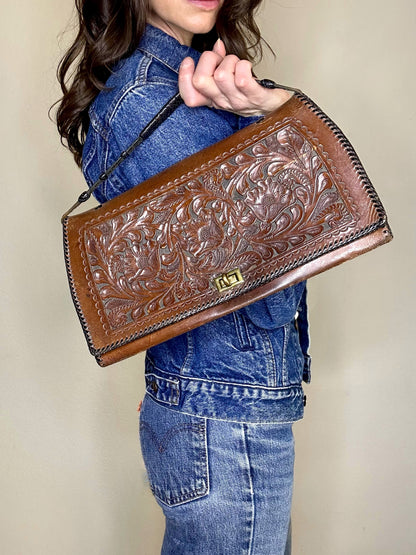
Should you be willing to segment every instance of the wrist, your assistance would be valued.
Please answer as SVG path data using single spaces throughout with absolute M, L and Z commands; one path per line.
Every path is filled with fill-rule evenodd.
M 261 109 L 262 115 L 267 115 L 281 107 L 284 104 L 292 97 L 293 93 L 283 89 L 278 88 L 274 89 L 267 89 L 267 96 L 264 103 L 262 104 Z

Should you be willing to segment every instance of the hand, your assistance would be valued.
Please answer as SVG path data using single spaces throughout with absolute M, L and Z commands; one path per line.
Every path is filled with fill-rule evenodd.
M 180 93 L 186 105 L 190 107 L 207 106 L 230 111 L 243 116 L 265 115 L 276 109 L 290 98 L 291 93 L 281 89 L 268 89 L 261 86 L 252 75 L 252 63 L 246 60 L 240 60 L 236 55 L 227 55 L 223 41 L 218 39 L 212 51 L 203 52 L 196 67 L 192 59 L 188 57 L 183 60 L 179 70 L 179 87 Z

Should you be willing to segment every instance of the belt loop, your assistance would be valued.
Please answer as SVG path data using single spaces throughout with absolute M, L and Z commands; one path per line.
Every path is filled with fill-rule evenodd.
M 179 380 L 159 377 L 158 375 L 152 373 L 148 373 L 145 375 L 146 383 L 146 392 L 158 401 L 171 405 L 179 405 L 180 395 L 180 385 Z

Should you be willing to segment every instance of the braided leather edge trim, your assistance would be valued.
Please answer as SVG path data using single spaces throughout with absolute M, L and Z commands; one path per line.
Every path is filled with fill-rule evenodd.
M 67 275 L 71 297 L 73 301 L 79 319 L 91 354 L 95 356 L 97 352 L 93 344 L 87 321 L 83 313 L 80 301 L 79 300 L 77 294 L 72 271 L 69 248 L 68 231 L 67 229 L 68 225 L 68 216 L 62 221 L 63 229 L 63 241 L 64 257 Z

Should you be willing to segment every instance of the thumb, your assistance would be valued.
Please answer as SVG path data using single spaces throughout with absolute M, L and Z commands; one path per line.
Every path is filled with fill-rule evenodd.
M 217 53 L 219 55 L 223 58 L 226 56 L 226 51 L 224 43 L 219 37 L 218 39 L 215 43 L 213 48 L 213 52 Z

